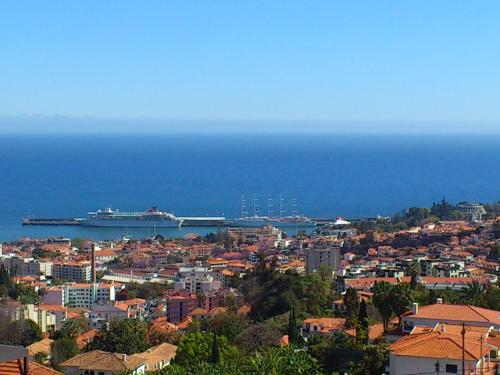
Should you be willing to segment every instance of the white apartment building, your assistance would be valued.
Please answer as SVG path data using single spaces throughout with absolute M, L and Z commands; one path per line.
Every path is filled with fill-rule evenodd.
M 94 283 L 96 284 L 84 283 L 74 283 L 59 286 L 55 286 L 47 289 L 43 298 L 44 304 L 65 306 L 90 308 L 96 304 L 105 304 L 115 300 L 115 290 L 114 285 Z
M 54 279 L 58 280 L 63 280 L 79 282 L 91 282 L 91 266 L 90 262 L 86 261 L 84 262 L 73 262 L 55 263 L 53 266 L 52 275 Z
M 174 286 L 174 290 L 186 290 L 192 293 L 197 293 L 203 291 L 212 291 L 219 290 L 222 286 L 220 281 L 214 279 L 214 277 L 208 272 L 208 268 L 204 267 L 181 267 L 178 272 Z

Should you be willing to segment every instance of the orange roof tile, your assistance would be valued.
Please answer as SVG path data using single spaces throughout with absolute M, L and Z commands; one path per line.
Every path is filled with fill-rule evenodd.
M 406 317 L 416 317 L 420 319 L 447 320 L 485 323 L 489 323 L 497 327 L 500 327 L 500 312 L 498 311 L 467 305 L 456 305 L 437 303 L 436 304 L 423 306 L 419 306 L 417 314 L 414 314 L 410 311 L 405 314 Z
M 440 331 L 433 331 L 433 332 L 410 335 L 402 338 L 390 346 L 392 354 L 399 356 L 405 356 L 445 359 L 453 359 L 460 360 L 462 357 L 462 339 L 460 335 L 456 335 Z M 476 339 L 477 340 L 465 340 L 465 360 L 478 360 L 491 351 L 491 346 Z
M 0 374 L 5 375 L 22 375 L 22 369 L 23 367 L 22 360 L 10 360 L 12 361 L 0 362 Z M 35 362 L 29 362 L 29 375 L 62 375 L 62 373 L 49 368 L 39 364 Z

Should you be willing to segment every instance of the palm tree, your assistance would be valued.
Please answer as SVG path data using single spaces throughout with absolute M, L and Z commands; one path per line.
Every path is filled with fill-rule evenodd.
M 464 303 L 476 306 L 484 307 L 485 303 L 486 287 L 478 281 L 474 280 L 466 286 L 468 287 L 460 292 Z
M 384 282 L 374 283 L 373 292 L 373 303 L 380 313 L 383 319 L 384 331 L 387 331 L 390 318 L 392 314 L 392 310 L 390 302 L 390 294 L 392 287 L 390 283 Z
M 400 283 L 393 286 L 389 294 L 390 303 L 392 311 L 398 316 L 400 324 L 401 322 L 401 315 L 410 309 L 413 301 L 414 301 L 413 292 L 411 286 L 408 284 L 404 284 Z

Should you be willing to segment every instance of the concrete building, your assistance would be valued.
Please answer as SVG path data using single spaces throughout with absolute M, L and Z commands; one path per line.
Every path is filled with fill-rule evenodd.
M 55 263 L 53 266 L 53 270 L 52 275 L 54 279 L 59 280 L 63 280 L 79 282 L 90 282 L 92 278 L 91 264 L 87 261 L 83 262 L 73 262 Z
M 326 246 L 322 247 L 315 247 L 309 248 L 305 250 L 305 265 L 306 273 L 310 273 L 314 271 L 318 271 L 321 264 L 325 264 L 331 267 L 335 271 L 340 270 L 340 248 L 337 246 Z
M 33 258 L 25 258 L 17 256 L 7 256 L 3 258 L 3 264 L 9 271 L 12 275 L 19 276 L 35 276 L 44 275 L 49 277 L 53 275 L 52 274 L 53 263 L 48 261 L 40 261 Z
M 468 221 L 473 222 L 478 222 L 482 221 L 483 216 L 487 213 L 486 212 L 483 206 L 479 204 L 475 203 L 464 203 L 457 205 L 457 209 L 465 215 Z
M 209 273 L 208 268 L 202 267 L 183 267 L 179 269 L 177 274 L 176 279 L 174 286 L 174 290 L 185 290 L 191 293 L 207 292 L 216 290 L 220 289 L 222 285 L 220 281 L 214 279 L 214 277 Z
M 43 303 L 51 305 L 55 305 L 75 307 L 83 307 L 90 308 L 95 304 L 106 304 L 115 300 L 115 289 L 113 285 L 95 283 L 93 284 L 78 283 L 66 284 L 59 286 L 49 287 L 43 297 Z

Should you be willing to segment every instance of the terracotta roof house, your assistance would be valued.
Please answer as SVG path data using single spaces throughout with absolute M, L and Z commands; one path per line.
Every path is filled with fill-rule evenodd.
M 42 340 L 35 342 L 25 348 L 28 350 L 28 354 L 33 357 L 34 356 L 38 353 L 42 353 L 50 354 L 51 349 L 51 345 L 54 340 L 47 338 L 42 339 Z
M 432 305 L 420 306 L 414 302 L 413 309 L 403 315 L 401 321 L 401 327 L 404 332 L 410 333 L 414 326 L 418 325 L 422 326 L 435 327 L 437 323 L 445 323 L 459 325 L 463 323 L 467 326 L 486 327 L 492 327 L 496 330 L 500 330 L 500 311 L 493 310 L 467 305 L 453 305 L 439 302 Z
M 190 314 L 191 317 L 195 319 L 203 319 L 207 318 L 208 314 L 208 310 L 207 310 L 203 308 L 195 308 Z
M 247 315 L 249 314 L 251 310 L 251 306 L 247 304 L 243 304 L 237 311 L 237 314 L 246 316 Z
M 169 365 L 171 361 L 175 356 L 177 350 L 177 346 L 167 343 L 163 343 L 159 345 L 149 349 L 142 353 L 132 355 L 131 357 L 144 361 L 146 367 L 145 370 L 148 371 L 156 371 L 161 369 Z
M 342 318 L 308 318 L 303 321 L 301 329 L 303 334 L 318 334 L 329 335 L 334 332 L 345 329 L 346 319 Z
M 0 374 L 5 375 L 63 375 L 59 372 L 34 362 L 30 361 L 28 349 L 18 346 L 0 345 Z
M 409 335 L 402 338 L 390 346 L 390 375 L 405 374 L 435 373 L 438 366 L 441 373 L 462 373 L 462 355 L 464 355 L 465 367 L 465 374 L 484 374 L 493 375 L 495 370 L 495 364 L 490 357 L 490 351 L 498 350 L 483 339 L 475 337 L 467 338 L 464 342 L 464 351 L 462 351 L 462 337 L 453 332 L 449 333 L 443 326 L 443 329 Z
M 63 375 L 62 373 L 47 367 L 34 362 L 29 362 L 28 372 L 25 372 L 22 362 L 18 360 L 12 360 L 8 361 L 0 362 L 0 374 L 5 375 Z
M 83 353 L 71 358 L 59 365 L 63 368 L 63 372 L 67 375 L 88 374 L 92 373 L 97 374 L 101 373 L 106 375 L 111 374 L 117 374 L 130 371 L 131 375 L 144 374 L 146 366 L 145 360 L 135 356 L 128 356 L 125 354 L 111 353 L 97 350 L 89 352 Z
M 382 323 L 378 323 L 369 326 L 368 340 L 371 342 L 378 339 L 382 338 L 384 335 L 384 328 Z M 345 333 L 351 336 L 356 337 L 356 328 L 353 328 L 345 330 Z
M 98 330 L 94 329 L 90 329 L 90 330 L 81 334 L 76 337 L 76 342 L 79 349 L 83 349 L 84 348 L 90 343 L 91 343 L 98 332 Z

